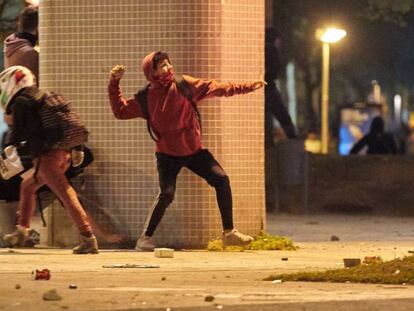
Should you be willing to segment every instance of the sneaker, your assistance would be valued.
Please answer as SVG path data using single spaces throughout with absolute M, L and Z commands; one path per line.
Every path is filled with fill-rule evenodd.
M 228 246 L 232 245 L 235 246 L 244 246 L 248 244 L 254 240 L 251 236 L 240 233 L 237 229 L 232 229 L 231 231 L 227 233 L 223 233 L 223 241 L 224 245 Z
M 40 242 L 40 235 L 37 231 L 33 229 L 29 229 L 28 232 L 28 236 L 25 242 L 24 246 L 27 247 L 34 247 L 34 246 L 39 244 Z
M 73 249 L 73 253 L 76 254 L 97 254 L 99 253 L 98 248 L 98 244 L 95 236 L 93 234 L 91 237 L 87 237 L 81 236 L 81 243 Z
M 137 242 L 136 245 L 135 249 L 138 251 L 153 251 L 155 247 L 152 237 L 144 235 L 146 234 L 144 233 L 142 233 Z
M 25 246 L 25 244 L 28 238 L 29 230 L 28 228 L 23 227 L 19 225 L 17 225 L 15 231 L 9 234 L 4 235 L 3 237 L 4 243 L 9 247 L 21 246 L 19 247 Z

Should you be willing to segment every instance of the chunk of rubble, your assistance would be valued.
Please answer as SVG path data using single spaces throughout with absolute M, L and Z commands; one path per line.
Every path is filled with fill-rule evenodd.
M 340 241 L 340 238 L 338 236 L 334 235 L 332 235 L 330 239 L 332 241 Z
M 43 294 L 43 300 L 48 301 L 57 301 L 62 300 L 62 298 L 58 293 L 56 289 L 53 289 Z

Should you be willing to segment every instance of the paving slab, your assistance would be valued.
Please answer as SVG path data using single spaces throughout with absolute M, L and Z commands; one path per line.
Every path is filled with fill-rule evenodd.
M 381 256 L 385 261 L 408 255 L 408 251 L 413 249 L 413 242 L 405 236 L 400 240 L 383 234 L 376 240 L 355 239 L 350 236 L 334 242 L 328 240 L 330 234 L 336 233 L 340 237 L 347 232 L 341 225 L 340 219 L 331 219 L 337 225 L 331 227 L 330 216 L 315 219 L 281 216 L 269 226 L 270 231 L 284 230 L 289 227 L 286 221 L 297 228 L 293 236 L 298 238 L 299 251 L 289 251 L 212 252 L 196 250 L 175 250 L 173 258 L 156 258 L 153 253 L 144 253 L 126 250 L 103 250 L 97 255 L 73 255 L 69 249 L 0 249 L 0 310 L 32 311 L 49 310 L 201 310 L 333 310 L 337 311 L 348 310 L 414 310 L 414 286 L 406 285 L 316 283 L 296 282 L 276 283 L 262 280 L 272 274 L 301 271 L 312 271 L 341 268 L 343 257 Z M 51 270 L 51 280 L 31 280 L 31 270 L 44 268 Z M 43 301 L 42 294 L 53 289 L 63 298 L 57 301 Z M 410 233 L 412 221 L 395 225 L 401 232 Z M 362 220 L 363 225 L 376 227 L 383 220 L 371 218 Z M 312 240 L 312 236 L 306 236 L 303 230 L 311 230 L 319 238 Z M 118 266 L 127 264 L 132 268 L 105 268 L 102 266 Z M 355 236 L 360 237 L 362 232 L 352 227 Z M 377 228 L 377 232 L 388 231 L 384 229 Z M 285 223 L 277 225 L 278 220 Z

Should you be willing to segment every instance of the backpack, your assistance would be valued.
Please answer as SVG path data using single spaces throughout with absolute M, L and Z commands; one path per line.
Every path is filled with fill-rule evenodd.
M 148 91 L 150 84 L 147 84 L 144 88 L 140 89 L 135 95 L 135 99 L 140 105 L 141 110 L 147 122 L 147 129 L 152 139 L 156 142 L 159 140 L 159 135 L 155 132 L 151 126 L 150 121 L 150 117 L 148 107 Z M 198 120 L 200 127 L 200 131 L 202 127 L 201 124 L 201 116 L 198 109 L 196 104 L 193 100 L 193 94 L 190 86 L 186 80 L 180 74 L 174 74 L 174 81 L 176 84 L 178 91 L 190 102 L 197 120 Z
M 10 135 L 10 144 L 14 144 L 25 141 L 28 154 L 33 158 L 37 157 L 53 149 L 59 148 L 64 149 L 70 149 L 76 146 L 84 144 L 87 140 L 88 132 L 77 114 L 72 108 L 71 103 L 60 95 L 52 93 L 45 92 L 38 90 L 34 98 L 32 94 L 21 93 L 14 101 L 14 128 Z
M 72 108 L 72 104 L 62 96 L 54 93 L 48 93 L 44 104 L 39 112 L 43 128 L 47 131 L 48 135 L 45 137 L 51 137 L 52 141 L 56 141 L 54 148 L 70 149 L 78 145 L 82 145 L 86 142 L 89 133 L 83 124 L 78 115 Z

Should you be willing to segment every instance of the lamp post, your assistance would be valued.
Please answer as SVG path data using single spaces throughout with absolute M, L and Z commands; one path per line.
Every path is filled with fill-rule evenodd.
M 316 33 L 317 38 L 322 41 L 322 74 L 321 107 L 321 145 L 323 154 L 328 154 L 329 138 L 329 108 L 328 110 L 329 102 L 329 66 L 330 44 L 337 42 L 346 36 L 346 31 L 342 29 L 332 28 L 328 28 L 324 29 L 318 29 Z

